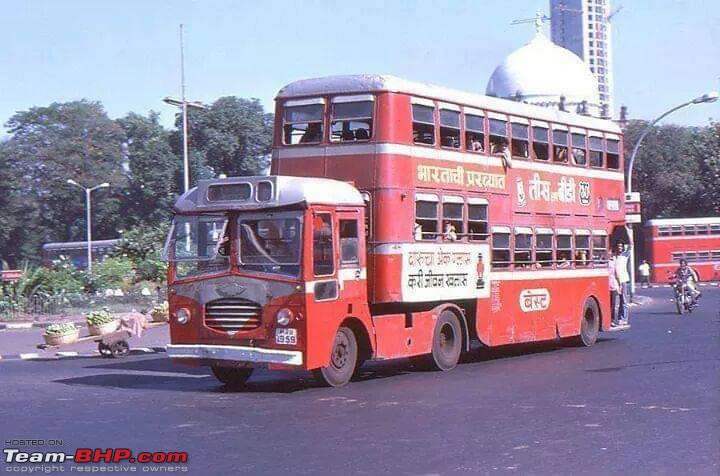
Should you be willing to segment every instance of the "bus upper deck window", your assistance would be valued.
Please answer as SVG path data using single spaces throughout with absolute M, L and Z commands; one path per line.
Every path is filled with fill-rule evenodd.
M 366 141 L 371 138 L 373 130 L 373 101 L 369 100 L 352 100 L 354 97 L 344 97 L 340 96 L 335 99 L 332 105 L 330 142 L 345 142 Z
M 316 104 L 286 105 L 283 114 L 283 120 L 284 144 L 289 145 L 317 143 L 321 142 L 323 138 L 323 116 L 324 104 L 318 103 Z
M 457 111 L 445 109 L 440 109 L 440 142 L 442 147 L 456 148 L 454 149 L 460 148 L 460 113 Z
M 586 135 L 577 133 L 572 133 L 572 152 L 573 160 L 576 165 L 585 166 L 587 162 L 586 152 L 587 140 Z
M 533 150 L 535 158 L 539 160 L 547 161 L 549 158 L 548 130 L 547 127 L 533 126 Z
M 671 226 L 671 236 L 681 236 L 683 235 L 683 231 L 682 226 L 678 225 L 675 225 Z
M 697 225 L 695 226 L 696 234 L 701 235 L 706 235 L 709 233 L 708 226 L 706 225 Z
M 527 158 L 529 155 L 529 134 L 527 125 L 518 123 L 511 123 L 512 140 L 511 149 L 512 155 L 516 157 Z
M 490 143 L 490 152 L 493 154 L 502 154 L 504 145 L 507 143 L 507 129 L 506 127 L 507 121 L 499 119 L 491 119 L 489 121 Z
M 477 152 L 483 152 L 485 147 L 484 118 L 483 116 L 471 114 L 465 114 L 465 144 L 466 150 Z
M 619 149 L 619 141 L 614 139 L 607 139 L 607 168 L 616 170 L 620 168 Z
M 435 143 L 434 118 L 434 107 L 418 104 L 412 104 L 412 113 L 413 143 L 432 145 Z
M 552 131 L 553 145 L 553 161 L 557 162 L 568 163 L 568 132 L 565 130 L 561 130 L 555 129 Z
M 589 155 L 590 153 L 589 161 L 591 167 L 603 167 L 603 150 L 602 139 L 601 137 L 591 136 L 589 139 Z
M 715 235 L 720 235 L 720 224 L 711 224 L 710 227 L 710 234 Z

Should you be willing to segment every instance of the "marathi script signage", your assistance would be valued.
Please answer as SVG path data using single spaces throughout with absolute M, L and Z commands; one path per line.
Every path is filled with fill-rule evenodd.
M 490 294 L 489 271 L 490 261 L 489 244 L 440 244 L 418 243 L 404 245 L 402 253 L 402 289 L 403 301 L 414 302 L 460 299 L 487 298 Z
M 523 312 L 530 312 L 548 310 L 550 303 L 550 294 L 548 290 L 544 288 L 539 288 L 535 289 L 523 289 L 519 296 L 519 303 L 520 307 Z
M 489 189 L 498 190 L 505 190 L 506 175 L 498 174 L 494 174 L 467 169 L 462 166 L 448 168 L 422 164 L 417 166 L 417 180 L 421 182 L 429 183 L 437 185 L 454 185 L 485 190 Z
M 577 181 L 572 177 L 561 176 L 555 184 L 551 179 L 546 180 L 538 173 L 533 173 L 527 184 L 527 191 L 524 179 L 521 177 L 516 177 L 516 189 L 517 203 L 519 207 L 525 207 L 530 201 L 535 202 L 542 202 L 568 204 L 574 204 L 578 203 L 585 206 L 589 205 L 591 201 L 591 186 L 589 182 L 581 180 Z

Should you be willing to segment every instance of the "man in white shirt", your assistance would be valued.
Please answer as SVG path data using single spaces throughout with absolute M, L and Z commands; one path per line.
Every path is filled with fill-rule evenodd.
M 629 284 L 630 280 L 629 269 L 629 264 L 630 248 L 622 243 L 617 243 L 617 253 L 615 259 L 615 274 L 619 287 L 619 307 L 618 318 L 620 325 L 627 325 L 629 316 Z

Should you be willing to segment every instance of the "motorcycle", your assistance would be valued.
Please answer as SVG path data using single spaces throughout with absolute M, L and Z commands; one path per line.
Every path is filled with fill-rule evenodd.
M 697 305 L 697 301 L 690 290 L 686 282 L 676 280 L 673 286 L 675 297 L 675 301 L 678 314 L 691 313 Z

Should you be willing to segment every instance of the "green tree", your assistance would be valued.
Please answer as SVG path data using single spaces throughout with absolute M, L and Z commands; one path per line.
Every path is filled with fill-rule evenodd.
M 189 144 L 191 153 L 192 173 L 195 178 L 213 177 L 222 173 L 231 176 L 254 175 L 263 173 L 268 165 L 272 142 L 273 115 L 265 112 L 259 100 L 229 96 L 220 98 L 206 109 L 200 110 L 191 108 L 189 114 Z M 175 153 L 182 155 L 181 115 L 178 115 L 176 122 L 178 129 L 173 135 L 172 142 Z
M 123 147 L 127 184 L 122 201 L 122 207 L 126 228 L 144 224 L 158 224 L 168 220 L 178 191 L 178 180 L 181 167 L 180 159 L 173 153 L 169 143 L 169 132 L 165 130 L 159 122 L 159 113 L 152 111 L 146 117 L 132 112 L 118 121 L 125 134 Z
M 704 128 L 697 132 L 693 145 L 693 155 L 700 159 L 699 174 L 703 184 L 699 196 L 699 201 L 701 208 L 707 211 L 706 215 L 711 215 L 715 216 L 720 215 L 720 122 L 713 122 L 708 127 Z
M 646 135 L 635 159 L 633 182 L 633 189 L 641 193 L 643 216 L 644 220 L 661 217 L 682 217 L 705 216 L 712 213 L 708 204 L 701 201 L 706 179 L 702 171 L 703 158 L 697 149 L 699 129 L 674 125 L 665 125 L 654 128 Z M 647 123 L 643 121 L 632 121 L 625 130 L 626 157 L 628 162 L 634 144 Z
M 123 129 L 109 118 L 99 102 L 81 100 L 64 103 L 54 103 L 45 107 L 35 107 L 16 113 L 6 124 L 11 136 L 4 146 L 7 164 L 15 185 L 22 193 L 23 202 L 27 209 L 12 246 L 16 247 L 14 255 L 35 261 L 39 259 L 41 243 L 49 241 L 82 240 L 85 234 L 84 196 L 80 190 L 67 184 L 66 180 L 71 178 L 84 185 L 89 186 L 108 181 L 113 188 L 94 192 L 93 223 L 93 235 L 98 239 L 115 237 L 118 226 L 122 221 L 118 192 L 126 183 L 121 169 Z

